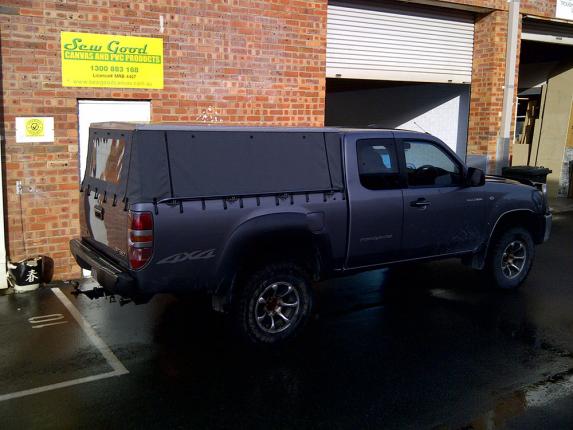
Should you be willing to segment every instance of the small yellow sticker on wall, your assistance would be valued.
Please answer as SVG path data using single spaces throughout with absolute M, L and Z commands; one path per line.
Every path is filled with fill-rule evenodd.
M 44 118 L 31 118 L 25 121 L 25 134 L 27 137 L 40 136 L 44 136 Z
M 133 88 L 163 89 L 163 40 L 159 38 L 152 38 L 69 32 L 61 32 L 62 86 L 67 87 Z
M 16 143 L 41 142 L 54 142 L 54 117 L 16 117 Z

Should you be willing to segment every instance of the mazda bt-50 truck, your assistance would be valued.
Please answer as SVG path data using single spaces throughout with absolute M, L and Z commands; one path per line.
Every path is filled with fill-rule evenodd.
M 525 280 L 532 266 L 536 245 L 548 240 L 552 219 L 542 187 L 484 175 L 483 171 L 466 166 L 442 141 L 428 134 L 395 130 L 256 128 L 105 123 L 91 124 L 87 168 L 81 187 L 81 238 L 70 241 L 71 251 L 80 267 L 91 270 L 94 278 L 110 293 L 142 300 L 158 293 L 208 292 L 216 309 L 229 312 L 241 334 L 252 343 L 272 344 L 292 338 L 303 328 L 313 309 L 312 281 L 380 268 L 394 263 L 456 257 L 475 268 L 486 271 L 492 283 L 506 289 L 516 288 Z

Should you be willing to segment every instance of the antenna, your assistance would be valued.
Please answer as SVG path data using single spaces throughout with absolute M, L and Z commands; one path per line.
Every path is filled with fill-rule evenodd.
M 431 134 L 421 126 L 415 121 L 412 122 L 425 133 L 427 134 Z

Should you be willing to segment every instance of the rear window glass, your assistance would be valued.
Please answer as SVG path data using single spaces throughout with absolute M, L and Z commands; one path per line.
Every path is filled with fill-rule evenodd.
M 120 180 L 125 148 L 125 138 L 107 138 L 95 137 L 92 141 L 92 154 L 88 174 L 90 177 L 114 184 L 118 184 Z
M 361 184 L 366 188 L 372 190 L 393 189 L 400 188 L 400 179 L 397 158 L 393 139 L 386 138 L 384 139 L 362 139 L 357 141 L 357 156 L 360 179 Z

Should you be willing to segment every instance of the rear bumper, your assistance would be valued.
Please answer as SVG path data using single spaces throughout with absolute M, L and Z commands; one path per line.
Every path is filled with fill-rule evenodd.
M 79 266 L 87 270 L 91 270 L 93 278 L 106 290 L 114 294 L 118 294 L 127 297 L 131 297 L 138 294 L 138 290 L 136 281 L 127 271 L 111 261 L 101 253 L 95 250 L 79 240 L 75 239 L 70 241 L 70 248 L 71 252 Z

